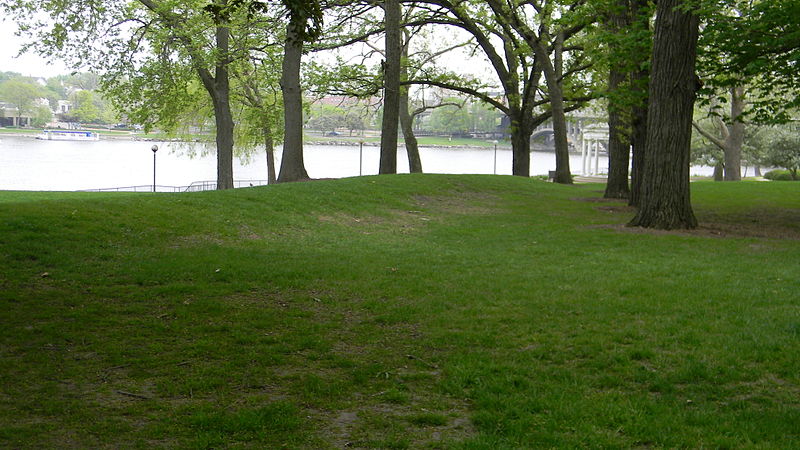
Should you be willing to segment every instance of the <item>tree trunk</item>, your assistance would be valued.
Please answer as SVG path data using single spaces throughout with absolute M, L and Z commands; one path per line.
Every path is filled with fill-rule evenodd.
M 699 27 L 698 17 L 684 10 L 684 0 L 660 0 L 657 7 L 652 58 L 652 72 L 649 95 L 647 151 L 641 189 L 641 200 L 639 210 L 629 225 L 649 228 L 670 229 L 691 229 L 698 225 L 691 206 L 689 178 L 690 148 L 693 107 L 699 82 L 695 73 L 696 51 Z
M 713 180 L 716 181 L 723 181 L 724 179 L 724 165 L 722 162 L 718 162 L 714 165 L 713 176 Z
M 514 111 L 518 113 L 511 117 L 511 124 L 510 128 L 511 132 L 512 156 L 512 174 L 516 176 L 530 177 L 530 157 L 531 153 L 530 142 L 530 137 L 533 131 L 526 117 L 514 117 L 518 114 L 522 116 L 524 113 Z
M 233 189 L 233 167 L 234 125 L 230 105 L 230 93 L 228 67 L 230 30 L 227 26 L 216 26 L 216 43 L 218 53 L 213 84 L 213 92 L 210 92 L 214 109 L 216 128 L 217 160 L 217 189 Z
M 645 93 L 645 98 L 642 99 L 639 104 L 632 107 L 632 135 L 631 139 L 632 149 L 631 174 L 631 183 L 629 197 L 629 205 L 637 207 L 640 205 L 641 191 L 641 181 L 643 176 L 644 164 L 646 154 L 647 134 L 647 106 L 648 100 Z M 633 73 L 632 83 L 637 84 L 643 84 L 649 77 L 649 71 L 644 70 Z M 644 90 L 646 92 L 646 86 Z
M 270 130 L 269 126 L 265 126 L 263 131 L 264 135 L 264 139 L 268 176 L 268 184 L 274 184 L 276 181 L 276 176 L 274 154 L 274 142 L 271 130 Z
M 728 126 L 728 135 L 725 143 L 724 154 L 724 181 L 741 181 L 741 156 L 745 132 L 745 125 L 741 119 L 745 104 L 744 99 L 745 89 L 741 86 L 736 86 L 731 88 L 730 92 L 731 96 L 731 122 Z
M 292 18 L 288 26 L 282 68 L 281 87 L 284 103 L 284 140 L 280 171 L 277 182 L 283 182 L 300 181 L 309 179 L 303 160 L 302 95 L 300 87 L 300 67 L 303 44 L 298 29 L 303 26 L 300 20 Z
M 384 0 L 385 25 L 386 31 L 385 39 L 386 53 L 386 61 L 384 65 L 384 96 L 380 157 L 379 174 L 397 174 L 397 146 L 399 115 L 400 91 L 400 61 L 401 57 L 400 24 L 401 10 L 399 0 Z
M 413 117 L 410 113 L 409 108 L 408 86 L 400 87 L 399 112 L 400 126 L 402 131 L 409 164 L 409 169 L 410 173 L 423 173 L 421 159 L 419 153 L 418 143 L 413 130 Z M 402 57 L 400 73 L 400 79 L 405 82 L 408 78 L 408 36 L 402 46 Z
M 613 67 L 609 70 L 608 92 L 608 121 L 609 135 L 608 146 L 608 174 L 604 198 L 614 198 L 627 199 L 629 195 L 628 174 L 628 168 L 630 160 L 630 141 L 627 130 L 628 124 L 622 111 L 623 107 L 619 98 L 619 90 L 626 81 L 628 77 L 627 73 Z M 628 0 L 617 1 L 621 9 L 610 14 L 608 25 L 609 31 L 618 34 L 624 33 L 629 28 L 631 23 L 630 10 L 627 6 Z
M 609 162 L 607 182 L 604 197 L 625 199 L 629 197 L 628 174 L 630 147 L 625 131 L 626 125 L 620 106 L 615 99 L 615 91 L 625 82 L 626 74 L 612 68 L 609 75 L 609 90 L 611 94 L 609 98 L 608 115 L 609 138 L 608 143 L 608 158 Z
M 646 153 L 647 128 L 648 82 L 650 74 L 648 61 L 649 57 L 642 52 L 642 58 L 637 61 L 640 68 L 630 73 L 632 90 L 640 97 L 631 110 L 631 124 L 632 128 L 631 139 L 632 150 L 631 171 L 631 181 L 629 199 L 629 205 L 638 207 L 640 203 L 641 182 L 644 166 L 644 160 Z M 650 15 L 644 12 L 648 10 L 648 0 L 632 0 L 629 4 L 632 24 L 649 29 Z
M 555 64 L 550 59 L 547 47 L 548 42 L 540 37 L 535 44 L 536 57 L 540 60 L 546 83 L 549 96 L 552 115 L 556 161 L 556 172 L 553 182 L 572 185 L 572 178 L 569 163 L 569 150 L 567 136 L 566 118 L 564 109 L 563 94 L 560 77 L 561 67 L 560 58 L 561 48 L 560 50 L 561 39 L 557 39 L 554 54 Z

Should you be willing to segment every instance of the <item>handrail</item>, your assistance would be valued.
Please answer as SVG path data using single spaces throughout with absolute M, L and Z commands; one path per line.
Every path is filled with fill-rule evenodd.
M 87 189 L 80 190 L 80 192 L 156 192 L 167 193 L 190 192 L 198 192 L 218 189 L 216 180 L 205 180 L 203 181 L 196 181 L 187 186 L 176 186 L 156 185 L 154 190 L 154 185 L 143 185 L 116 187 L 107 188 Z M 269 180 L 234 180 L 234 188 L 253 187 L 267 185 Z

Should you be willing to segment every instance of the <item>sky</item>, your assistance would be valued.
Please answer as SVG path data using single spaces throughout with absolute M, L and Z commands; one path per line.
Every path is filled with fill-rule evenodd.
M 54 61 L 50 62 L 31 53 L 26 54 L 18 58 L 16 56 L 25 41 L 21 38 L 14 35 L 17 30 L 16 24 L 7 20 L 0 20 L 0 71 L 11 71 L 21 73 L 22 75 L 49 78 L 57 75 L 68 74 L 71 72 L 64 64 L 58 61 Z

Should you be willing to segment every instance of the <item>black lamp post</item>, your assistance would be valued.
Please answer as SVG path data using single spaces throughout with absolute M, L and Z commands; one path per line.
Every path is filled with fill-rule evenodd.
M 154 144 L 151 148 L 151 149 L 153 153 L 153 191 L 155 194 L 156 190 L 156 153 L 158 150 L 158 146 Z
M 364 142 L 363 139 L 359 141 L 359 176 L 362 176 L 363 160 L 363 146 Z
M 497 175 L 497 147 L 498 141 L 496 140 L 493 141 L 494 147 L 494 163 L 493 174 Z

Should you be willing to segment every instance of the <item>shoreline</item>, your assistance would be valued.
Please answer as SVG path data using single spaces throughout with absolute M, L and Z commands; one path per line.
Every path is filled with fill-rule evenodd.
M 190 140 L 170 138 L 163 138 L 143 136 L 131 134 L 127 135 L 105 134 L 100 134 L 100 141 L 107 140 L 119 140 L 147 142 L 171 142 L 200 143 L 200 140 Z M 458 144 L 452 145 L 430 144 L 417 144 L 421 148 L 451 149 L 455 150 L 464 149 L 485 150 L 494 151 L 494 146 L 478 145 L 470 145 Z M 358 146 L 361 142 L 346 140 L 322 140 L 310 139 L 303 142 L 309 145 L 332 146 Z M 36 139 L 40 132 L 11 132 L 0 129 L 0 136 L 17 137 Z M 365 141 L 362 146 L 369 147 L 380 147 L 380 141 Z M 510 150 L 512 145 L 502 145 L 498 143 L 497 148 L 503 150 Z M 552 150 L 544 149 L 533 149 L 530 151 L 552 152 Z M 398 148 L 405 147 L 401 139 L 398 143 Z

